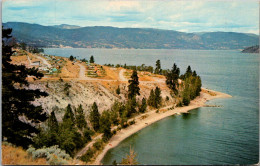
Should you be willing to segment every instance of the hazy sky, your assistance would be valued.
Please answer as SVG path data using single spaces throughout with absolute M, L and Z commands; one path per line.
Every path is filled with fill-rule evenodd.
M 2 7 L 2 22 L 15 21 L 33 23 L 44 25 L 52 25 L 67 24 L 85 26 L 103 26 L 126 27 L 131 27 L 154 28 L 174 30 L 186 32 L 225 31 L 253 33 L 259 34 L 259 1 L 238 0 L 228 1 L 204 1 L 158 0 L 144 0 L 140 1 L 132 0 L 128 1 L 96 0 L 4 0 Z

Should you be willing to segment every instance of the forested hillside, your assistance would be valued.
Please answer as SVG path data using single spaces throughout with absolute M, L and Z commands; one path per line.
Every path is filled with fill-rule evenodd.
M 127 28 L 105 27 L 100 26 L 90 27 L 82 27 L 66 25 L 54 26 L 44 26 L 36 24 L 23 23 L 19 22 L 8 22 L 3 24 L 4 27 L 8 27 L 13 29 L 13 36 L 16 38 L 18 42 L 24 42 L 30 45 L 41 47 L 61 47 L 90 48 L 129 48 L 152 49 L 220 49 L 224 50 L 233 49 L 243 49 L 249 46 L 257 45 L 259 36 L 251 34 L 228 32 L 217 32 L 195 33 L 187 33 L 170 30 L 166 30 L 142 28 Z

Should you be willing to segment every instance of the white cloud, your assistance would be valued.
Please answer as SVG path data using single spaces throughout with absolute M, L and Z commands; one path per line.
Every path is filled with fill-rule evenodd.
M 222 1 L 199 1 L 155 0 L 126 0 L 122 1 L 116 0 L 101 0 L 97 1 L 91 0 L 24 0 L 5 0 L 3 4 L 3 22 L 12 21 L 18 21 L 48 25 L 61 24 L 63 23 L 84 26 L 106 26 L 129 27 L 139 27 L 154 28 L 169 29 L 189 32 L 200 31 L 218 31 L 223 30 L 227 31 L 248 32 L 259 32 L 259 2 L 257 1 Z

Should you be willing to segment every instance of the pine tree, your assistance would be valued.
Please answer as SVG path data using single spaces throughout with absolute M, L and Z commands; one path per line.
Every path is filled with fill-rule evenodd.
M 178 80 L 180 72 L 180 70 L 175 63 L 174 64 L 171 71 L 166 75 L 166 83 L 170 89 L 172 89 L 175 94 L 179 93 L 178 92 L 177 88 L 178 84 Z
M 121 115 L 120 116 L 121 119 L 120 124 L 123 129 L 125 126 L 125 122 L 127 122 L 127 113 L 128 115 L 127 109 L 124 109 Z
M 186 70 L 185 76 L 186 78 L 191 76 L 192 75 L 192 71 L 190 66 L 188 66 Z
M 93 56 L 93 54 L 90 58 L 89 62 L 92 63 L 96 62 L 95 61 Z
M 185 106 L 189 105 L 190 101 L 190 95 L 188 89 L 185 89 L 183 93 L 183 103 Z
M 77 127 L 81 130 L 87 127 L 87 123 L 85 119 L 85 115 L 83 111 L 82 105 L 80 104 L 76 110 L 76 123 Z
M 100 116 L 96 102 L 94 102 L 92 106 L 92 110 L 90 114 L 90 121 L 94 130 L 97 131 L 99 130 L 99 122 Z
M 154 91 L 155 90 L 151 89 L 150 94 L 148 100 L 148 105 L 154 107 L 155 103 L 154 105 L 155 97 Z
M 51 142 L 51 145 L 48 146 L 55 145 L 59 142 L 57 140 L 58 134 L 57 136 L 59 128 L 58 122 L 55 115 L 54 111 L 52 111 L 50 116 L 48 120 L 48 128 L 47 133 L 48 131 L 49 137 L 50 137 L 48 141 Z
M 131 79 L 127 82 L 129 82 L 128 89 L 128 98 L 130 99 L 136 96 L 136 95 L 140 95 L 139 81 L 138 78 L 137 71 L 135 70 L 133 70 L 133 72 L 131 76 Z
M 161 74 L 162 71 L 161 66 L 160 60 L 157 60 L 156 63 L 155 74 Z
M 118 85 L 118 88 L 116 90 L 116 94 L 119 95 L 120 93 L 120 87 Z
M 200 76 L 197 76 L 196 85 L 196 93 L 195 91 L 196 96 L 199 96 L 200 95 L 201 87 L 202 85 Z
M 12 50 L 12 46 L 6 44 L 12 36 L 11 35 L 12 29 L 2 29 L 2 121 L 2 140 L 5 140 L 15 145 L 24 147 L 25 148 L 32 143 L 32 139 L 34 135 L 41 131 L 34 126 L 36 126 L 47 119 L 47 115 L 43 110 L 41 106 L 34 106 L 31 102 L 38 98 L 42 96 L 47 96 L 47 93 L 43 92 L 38 89 L 34 90 L 25 89 L 29 84 L 27 80 L 26 81 L 27 76 L 34 76 L 34 79 L 39 79 L 43 77 L 43 74 L 38 72 L 38 69 L 32 68 L 28 69 L 23 65 L 17 65 L 11 64 L 11 57 L 14 52 Z
M 137 107 L 136 97 L 135 96 L 132 98 L 128 99 L 127 103 L 126 104 L 127 117 L 129 117 L 134 113 L 136 113 L 136 105 Z
M 63 118 L 63 122 L 65 121 L 69 121 L 68 120 L 72 122 L 73 125 L 75 122 L 75 117 L 70 104 L 68 104 L 68 107 L 67 105 L 66 110 Z
M 104 111 L 101 116 L 99 122 L 100 128 L 100 132 L 104 133 L 103 134 L 103 140 L 106 141 L 112 136 L 111 131 L 111 126 L 110 117 L 110 113 L 108 111 Z
M 75 126 L 75 117 L 70 105 L 69 103 L 66 109 L 66 111 L 63 117 L 63 121 L 59 126 L 58 141 L 58 145 L 63 149 L 69 154 L 72 156 L 75 154 L 76 149 L 82 148 L 84 140 L 82 136 L 78 131 Z
M 155 99 L 154 104 L 155 102 L 154 106 L 155 108 L 159 108 L 161 104 L 162 99 L 161 95 L 161 91 L 159 87 L 156 87 L 155 91 L 154 95 L 155 93 L 155 96 L 154 101 Z
M 144 113 L 146 111 L 147 105 L 145 97 L 144 99 L 143 97 L 141 105 L 139 109 L 139 112 Z
M 69 58 L 70 61 L 73 61 L 74 59 L 75 58 L 71 55 Z

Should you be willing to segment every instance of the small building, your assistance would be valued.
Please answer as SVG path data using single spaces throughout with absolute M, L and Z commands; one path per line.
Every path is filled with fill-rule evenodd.
M 54 69 L 53 67 L 52 72 L 57 72 L 58 71 L 55 67 Z

